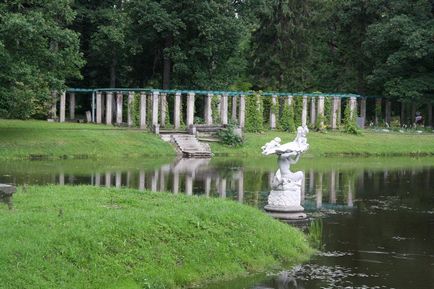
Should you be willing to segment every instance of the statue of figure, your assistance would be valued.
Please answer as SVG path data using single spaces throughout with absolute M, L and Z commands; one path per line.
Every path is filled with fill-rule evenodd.
M 302 213 L 303 209 L 300 204 L 301 200 L 301 194 L 304 178 L 304 173 L 300 171 L 294 173 L 290 170 L 290 166 L 298 162 L 301 156 L 309 147 L 306 136 L 308 132 L 308 127 L 298 127 L 296 136 L 293 142 L 281 144 L 281 139 L 277 137 L 271 141 L 265 144 L 262 148 L 262 154 L 267 155 L 276 154 L 278 157 L 278 164 L 279 168 L 275 174 L 272 183 L 272 190 L 268 198 L 268 205 L 264 208 L 276 216 L 285 216 L 289 219 L 296 218 L 304 218 L 307 216 Z

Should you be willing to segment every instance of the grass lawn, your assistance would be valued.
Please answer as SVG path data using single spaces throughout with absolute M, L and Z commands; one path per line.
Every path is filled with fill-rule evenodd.
M 52 186 L 42 187 L 34 186 L 19 190 L 14 197 L 14 209 L 9 211 L 5 205 L 0 203 L 0 234 L 1 238 L 0 253 L 0 288 L 172 288 L 239 276 L 251 272 L 275 269 L 301 262 L 309 258 L 312 250 L 307 244 L 304 234 L 296 229 L 272 219 L 259 210 L 230 201 L 161 193 L 141 192 L 129 189 L 118 190 L 85 186 Z
M 64 123 L 51 123 L 44 121 L 0 120 L 0 160 L 15 159 L 43 158 L 44 159 L 77 158 L 112 159 L 126 157 L 155 156 L 174 156 L 176 151 L 168 144 L 162 141 L 159 137 L 149 133 L 138 130 L 130 130 L 123 128 L 117 128 L 112 126 L 88 124 Z
M 307 136 L 310 147 L 304 157 L 356 156 L 423 156 L 434 155 L 434 133 L 428 133 L 421 134 L 413 133 L 402 133 L 396 132 L 382 133 L 369 131 L 365 130 L 362 135 L 353 135 L 337 132 L 330 132 L 324 133 L 314 132 L 310 132 Z M 244 146 L 236 148 L 230 147 L 217 143 L 213 143 L 211 147 L 214 154 L 224 156 L 259 156 L 262 146 L 276 137 L 280 137 L 283 143 L 291 141 L 295 138 L 295 133 L 268 131 L 264 133 L 246 133 Z

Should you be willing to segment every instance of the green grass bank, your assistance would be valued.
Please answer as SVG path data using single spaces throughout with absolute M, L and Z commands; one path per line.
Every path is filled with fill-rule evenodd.
M 0 120 L 0 160 L 37 159 L 79 159 L 88 158 L 101 160 L 163 156 L 168 157 L 175 157 L 175 151 L 171 145 L 162 141 L 158 136 L 138 130 L 103 125 L 64 123 L 50 123 L 43 121 Z M 304 157 L 379 156 L 434 156 L 434 133 L 427 132 L 420 134 L 413 132 L 404 133 L 394 132 L 375 132 L 366 129 L 362 135 L 351 135 L 343 133 L 330 131 L 326 133 L 310 132 L 307 137 L 311 147 Z M 211 143 L 212 152 L 217 156 L 231 156 L 235 157 L 254 156 L 259 156 L 261 146 L 278 136 L 285 142 L 293 141 L 296 133 L 291 133 L 276 131 L 267 131 L 263 133 L 245 133 L 245 145 L 241 147 L 230 147 L 217 143 Z
M 434 156 L 434 133 L 409 133 L 389 132 L 387 133 L 365 130 L 362 135 L 352 135 L 339 132 L 328 132 L 324 133 L 316 132 L 310 132 L 307 136 L 310 147 L 303 157 L 327 157 L 350 156 Z M 281 138 L 283 143 L 292 141 L 295 137 L 295 133 L 291 133 L 278 131 L 269 131 L 262 133 L 245 133 L 245 144 L 241 147 L 230 147 L 217 143 L 210 144 L 213 152 L 216 156 L 258 156 L 261 152 L 261 147 L 266 143 L 277 137 Z
M 259 210 L 230 201 L 160 193 L 143 192 L 127 189 L 118 190 L 84 186 L 69 187 L 53 186 L 20 188 L 14 197 L 14 210 L 8 210 L 6 205 L 0 203 L 0 235 L 2 239 L 0 247 L 0 288 L 174 288 L 234 277 L 253 272 L 275 269 L 305 261 L 312 252 L 301 232 L 289 226 L 272 219 Z
M 0 120 L 0 160 L 15 159 L 58 159 L 62 158 L 75 159 L 91 158 L 96 159 L 113 159 L 129 157 L 175 156 L 175 151 L 169 144 L 164 142 L 156 135 L 138 130 L 102 125 L 70 123 L 51 123 L 43 121 Z

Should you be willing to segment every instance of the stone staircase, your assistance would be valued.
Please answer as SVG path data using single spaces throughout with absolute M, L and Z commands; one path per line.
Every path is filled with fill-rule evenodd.
M 177 147 L 180 152 L 181 152 L 183 157 L 190 158 L 210 158 L 212 155 L 210 147 L 207 143 L 201 143 L 194 135 L 186 134 L 171 134 L 171 138 L 173 142 Z

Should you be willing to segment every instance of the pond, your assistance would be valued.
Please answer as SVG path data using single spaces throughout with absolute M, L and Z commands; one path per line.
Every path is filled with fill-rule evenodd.
M 201 289 L 282 288 L 430 288 L 434 288 L 434 158 L 413 159 L 409 158 L 369 159 L 303 159 L 294 169 L 304 170 L 305 182 L 303 197 L 303 205 L 308 213 L 322 229 L 320 236 L 320 251 L 309 262 L 286 271 L 255 275 L 210 285 Z M 254 160 L 240 159 L 216 158 L 212 160 L 197 159 L 193 160 L 180 159 L 125 160 L 121 162 L 100 162 L 91 160 L 37 161 L 5 162 L 0 169 L 0 183 L 10 183 L 19 185 L 36 184 L 52 184 L 70 185 L 87 184 L 111 187 L 130 187 L 142 190 L 164 191 L 212 197 L 226 198 L 262 209 L 266 202 L 271 180 L 277 165 L 273 158 L 262 158 Z

